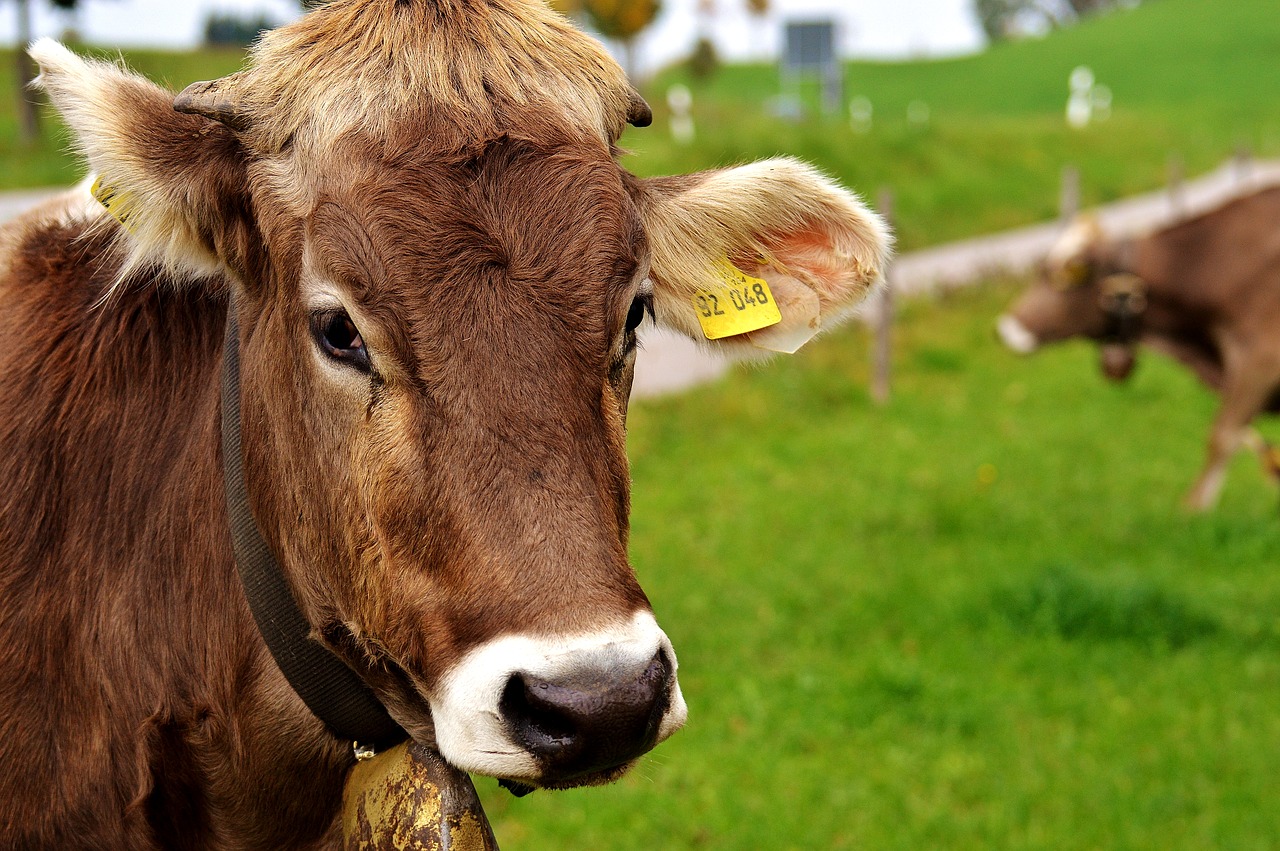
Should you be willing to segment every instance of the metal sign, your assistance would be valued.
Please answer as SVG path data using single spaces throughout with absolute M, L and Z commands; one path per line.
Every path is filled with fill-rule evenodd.
M 838 65 L 836 51 L 836 22 L 831 20 L 804 22 L 787 22 L 785 29 L 784 67 L 788 72 L 825 74 Z
M 843 95 L 843 71 L 837 52 L 838 23 L 832 19 L 819 20 L 786 22 L 784 33 L 784 51 L 782 59 L 782 75 L 784 88 L 791 91 L 790 98 L 795 99 L 801 78 L 816 78 L 821 82 L 823 111 L 830 115 L 840 112 Z

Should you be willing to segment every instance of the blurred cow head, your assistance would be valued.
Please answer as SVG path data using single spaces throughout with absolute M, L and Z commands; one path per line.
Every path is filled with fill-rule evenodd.
M 1123 380 L 1131 374 L 1135 361 L 1135 348 L 1141 329 L 1141 319 L 1146 306 L 1146 287 L 1141 278 L 1127 270 L 1120 250 L 1108 240 L 1095 219 L 1083 217 L 1073 223 L 1050 250 L 1040 268 L 1037 280 L 997 322 L 997 331 L 1004 344 L 1017 353 L 1028 354 L 1045 344 L 1080 337 L 1099 341 L 1102 371 L 1111 380 Z

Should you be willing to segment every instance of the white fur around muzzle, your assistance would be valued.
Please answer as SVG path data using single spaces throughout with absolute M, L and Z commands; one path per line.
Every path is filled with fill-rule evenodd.
M 1039 345 L 1039 341 L 1035 334 L 1025 327 L 1018 319 L 1011 315 L 1005 314 L 1000 317 L 997 323 L 997 332 L 1003 343 L 1011 350 L 1019 354 L 1029 354 L 1035 351 Z
M 660 650 L 670 659 L 672 674 L 669 703 L 658 729 L 657 743 L 667 739 L 684 724 L 688 711 L 676 678 L 677 661 L 670 642 L 649 612 L 637 613 L 630 622 L 615 629 L 561 638 L 539 638 L 511 635 L 489 641 L 469 652 L 430 699 L 438 749 L 448 762 L 468 772 L 537 783 L 541 770 L 535 758 L 511 737 L 499 706 L 505 686 L 514 674 L 551 682 L 570 680 L 590 672 L 608 672 L 621 679 L 632 675 L 639 679 Z

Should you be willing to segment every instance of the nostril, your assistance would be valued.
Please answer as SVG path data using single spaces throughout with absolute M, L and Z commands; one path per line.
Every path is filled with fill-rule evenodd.
M 659 651 L 639 676 L 633 675 L 620 681 L 612 672 L 596 672 L 551 682 L 523 673 L 512 674 L 504 688 L 499 708 L 514 739 L 540 761 L 549 775 L 572 776 L 624 765 L 649 749 L 656 742 L 658 731 L 671 700 L 673 667 L 665 652 Z
M 535 754 L 548 756 L 571 747 L 577 731 L 572 717 L 565 711 L 563 697 L 553 685 L 545 681 L 528 680 L 520 673 L 511 676 L 503 692 L 500 709 L 522 744 Z

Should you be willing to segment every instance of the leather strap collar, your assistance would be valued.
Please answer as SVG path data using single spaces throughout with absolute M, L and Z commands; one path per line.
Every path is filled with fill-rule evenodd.
M 406 740 L 409 736 L 388 714 L 369 687 L 343 661 L 311 638 L 312 626 L 302 614 L 280 568 L 261 534 L 249 507 L 244 480 L 240 428 L 239 336 L 234 298 L 228 304 L 222 380 L 222 443 L 227 511 L 237 566 L 255 622 L 275 661 L 295 692 L 335 736 L 382 749 Z

